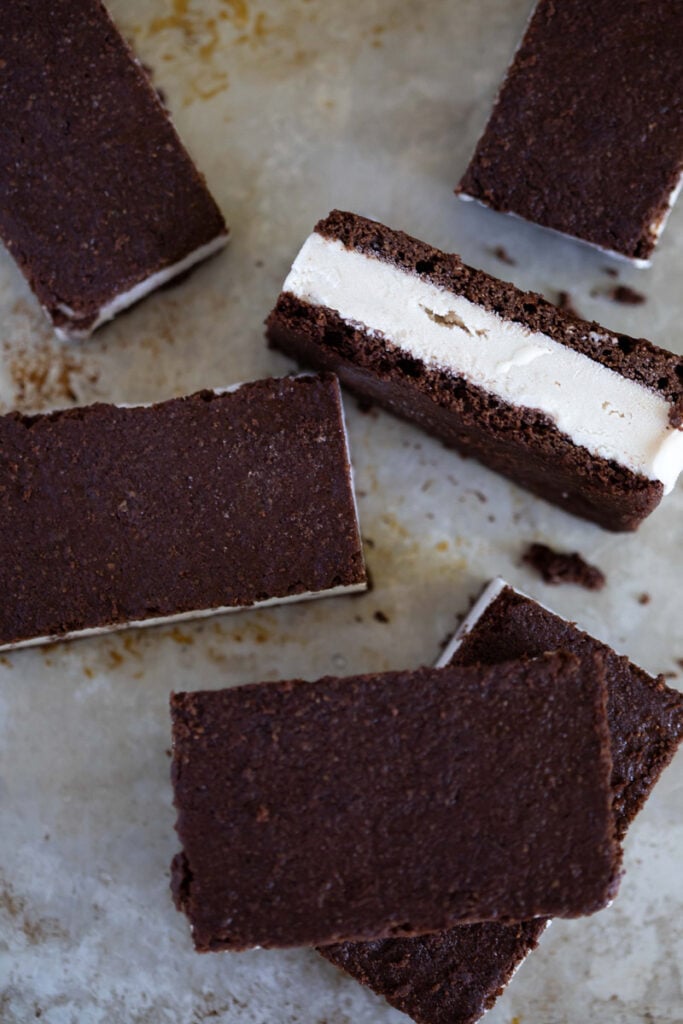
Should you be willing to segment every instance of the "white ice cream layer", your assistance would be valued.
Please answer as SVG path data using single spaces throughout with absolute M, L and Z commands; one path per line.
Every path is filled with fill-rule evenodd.
M 307 303 L 334 309 L 342 318 L 384 338 L 406 354 L 423 362 L 426 366 L 458 375 L 512 405 L 544 412 L 562 434 L 591 453 L 663 484 L 665 493 L 670 493 L 683 466 L 683 430 L 674 430 L 669 423 L 670 404 L 656 392 L 625 377 L 548 336 L 501 317 L 459 295 L 436 286 L 417 275 L 386 262 L 346 248 L 341 241 L 326 239 L 314 232 L 302 246 L 282 289 Z M 616 343 L 606 332 L 605 341 Z
M 362 592 L 367 590 L 367 582 L 344 585 L 339 585 L 313 592 L 305 592 L 262 600 L 242 605 L 223 606 L 205 609 L 192 610 L 166 616 L 157 616 L 104 626 L 92 627 L 61 634 L 48 635 L 0 645 L 1 652 L 108 634 L 134 628 L 140 628 L 165 625 L 206 618 L 228 613 L 245 611 L 285 604 Z
M 147 277 L 126 291 L 120 293 L 100 309 L 97 319 L 87 328 L 78 328 L 76 319 L 74 324 L 55 328 L 55 332 L 60 341 L 87 340 L 96 329 L 159 288 L 221 250 L 229 241 L 229 233 L 225 232 L 194 250 L 181 260 Z M 60 304 L 58 308 L 67 316 L 77 318 L 75 311 L 65 304 Z

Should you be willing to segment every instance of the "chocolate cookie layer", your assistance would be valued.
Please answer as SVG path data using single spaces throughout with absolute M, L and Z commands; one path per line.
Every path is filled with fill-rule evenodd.
M 535 407 L 531 393 L 523 403 L 504 398 L 458 368 L 457 361 L 447 367 L 445 354 L 464 332 L 469 342 L 474 336 L 482 351 L 513 329 L 519 338 L 515 357 L 507 365 L 540 360 L 554 368 L 557 351 L 570 350 L 583 372 L 592 373 L 592 366 L 611 384 L 628 381 L 629 401 L 655 405 L 661 424 L 652 444 L 680 443 L 675 429 L 683 400 L 683 361 L 643 339 L 614 334 L 594 323 L 582 321 L 542 299 L 465 265 L 457 256 L 445 254 L 406 235 L 356 215 L 336 211 L 315 227 L 314 236 L 352 253 L 397 270 L 408 289 L 423 283 L 447 306 L 449 296 L 483 318 L 488 327 L 480 330 L 456 313 L 435 313 L 409 296 L 391 295 L 392 306 L 414 318 L 415 328 L 405 324 L 396 331 L 406 341 L 391 337 L 366 319 L 301 296 L 310 292 L 305 283 L 300 296 L 289 290 L 287 281 L 267 324 L 269 342 L 304 363 L 336 371 L 346 386 L 414 422 L 464 454 L 473 456 L 541 496 L 613 530 L 632 530 L 656 507 L 663 493 L 662 481 L 631 469 L 632 459 L 603 456 L 575 441 L 558 427 L 556 417 Z M 411 347 L 414 332 L 418 349 L 424 349 L 419 333 L 436 320 L 449 337 L 437 358 L 416 357 Z M 569 406 L 577 396 L 572 395 L 575 367 L 563 379 Z M 606 394 L 595 386 L 597 411 L 604 416 Z M 632 409 L 626 408 L 624 422 L 630 421 Z M 357 288 L 364 302 L 362 278 Z M 531 356 L 525 350 L 527 336 L 530 343 Z M 521 376 L 512 383 L 519 391 Z
M 116 29 L 100 0 L 17 0 L 4 6 L 0 28 L 0 235 L 61 336 L 86 337 L 101 322 L 226 244 L 227 231 L 223 217 L 176 133 L 146 73 Z
M 182 852 L 173 863 L 173 886 L 177 904 L 189 917 L 198 951 L 335 942 L 342 938 L 421 934 L 460 920 L 512 919 L 555 911 L 566 917 L 598 910 L 616 891 L 620 853 L 615 843 L 609 784 L 611 768 L 602 661 L 560 653 L 535 660 L 488 667 L 432 669 L 346 678 L 257 684 L 220 691 L 176 694 L 172 699 L 174 749 L 173 776 Z
M 134 624 L 139 625 L 257 604 L 364 588 L 366 582 L 338 384 L 331 374 L 255 382 L 225 393 L 209 391 L 147 407 L 92 406 L 37 416 L 5 415 L 0 420 L 0 646 L 17 646 Z
M 440 664 L 492 663 L 525 654 L 532 656 L 553 648 L 569 649 L 580 655 L 598 652 L 605 658 L 608 693 L 608 716 L 613 756 L 612 789 L 618 833 L 622 838 L 683 738 L 683 695 L 666 686 L 662 679 L 655 679 L 576 627 L 501 582 L 489 587 L 456 636 L 462 638 L 446 650 Z M 459 926 L 432 936 L 321 947 L 318 952 L 422 1024 L 473 1024 L 494 1003 L 520 964 L 535 947 L 548 922 L 538 918 L 512 926 L 496 923 Z
M 497 210 L 512 213 L 606 249 L 641 264 L 651 256 L 683 174 L 683 19 L 679 0 L 637 0 L 625 6 L 606 0 L 539 1 L 503 84 L 487 126 L 457 190 L 463 198 L 472 197 Z

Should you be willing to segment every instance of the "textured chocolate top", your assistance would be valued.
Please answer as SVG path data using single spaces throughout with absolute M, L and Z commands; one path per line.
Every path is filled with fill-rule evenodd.
M 13 0 L 3 6 L 0 28 L 0 235 L 56 325 L 75 324 L 86 330 L 104 304 L 150 275 L 177 262 L 226 231 L 224 220 L 181 142 L 145 73 L 98 0 Z
M 13 413 L 0 418 L 0 644 L 204 609 L 242 605 L 364 582 L 365 576 L 351 484 L 338 383 L 333 376 L 258 381 L 222 395 L 209 391 L 147 407 L 99 405 L 31 417 Z
M 487 609 L 464 640 L 453 659 L 455 664 L 492 663 L 523 654 L 534 655 L 559 646 L 577 653 L 600 652 L 606 659 L 609 723 L 613 756 L 612 784 L 618 832 L 622 837 L 683 738 L 683 696 L 615 654 L 610 648 L 508 587 Z M 421 1024 L 472 1024 L 495 1002 L 515 970 L 536 945 L 546 922 L 537 918 L 514 926 L 496 923 L 459 926 L 432 936 L 361 943 L 346 943 L 319 949 L 322 955 L 382 995 Z
M 173 774 L 182 852 L 174 860 L 173 883 L 177 904 L 189 915 L 197 950 L 296 945 L 392 935 L 422 934 L 462 920 L 515 919 L 552 912 L 568 916 L 599 910 L 616 890 L 619 857 L 610 805 L 610 762 L 602 662 L 559 653 L 533 662 L 469 668 L 430 669 L 338 679 L 258 684 L 221 691 L 177 694 L 172 699 L 174 749 Z
M 595 322 L 584 321 L 552 304 L 536 293 L 523 291 L 482 271 L 467 266 L 457 255 L 444 253 L 406 234 L 355 214 L 336 210 L 315 226 L 315 231 L 325 237 L 339 240 L 349 248 L 395 265 L 404 270 L 421 276 L 436 286 L 456 293 L 505 319 L 517 322 L 587 356 L 620 374 L 650 388 L 672 403 L 672 416 L 678 403 L 683 403 L 683 359 L 647 341 L 612 332 Z
M 647 259 L 656 243 L 656 231 L 683 170 L 683 23 L 680 0 L 632 0 L 626 5 L 609 0 L 540 0 L 508 73 L 484 133 L 458 189 L 501 211 L 511 211 L 525 218 L 636 259 Z

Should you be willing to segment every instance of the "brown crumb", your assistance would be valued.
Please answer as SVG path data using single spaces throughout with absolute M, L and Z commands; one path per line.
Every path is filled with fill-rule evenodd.
M 678 673 L 674 671 L 669 671 L 660 673 L 661 677 L 665 679 L 673 679 L 678 677 Z
M 361 397 L 357 397 L 356 401 L 359 411 L 364 414 L 374 413 L 376 416 L 375 404 L 372 400 Z
M 642 605 L 646 605 L 650 603 L 651 598 L 650 593 L 644 592 L 639 595 L 638 602 Z
M 618 278 L 618 272 L 615 268 L 611 267 L 604 267 L 603 272 L 608 276 L 614 278 Z
M 580 315 L 573 303 L 570 293 L 562 290 L 557 293 L 556 306 L 574 316 L 579 317 Z
M 606 293 L 607 297 L 618 303 L 629 305 L 638 305 L 646 302 L 646 296 L 627 285 L 617 285 Z
M 679 667 L 683 668 L 683 658 L 678 658 L 680 659 L 676 659 L 676 663 Z
M 543 544 L 535 543 L 528 546 L 523 555 L 522 561 L 528 564 L 539 573 L 545 582 L 554 585 L 568 583 L 578 585 L 590 590 L 601 590 L 607 581 L 603 572 L 597 567 L 585 561 L 579 553 L 566 553 L 558 552 Z
M 499 245 L 494 247 L 490 247 L 488 251 L 498 260 L 509 265 L 516 265 L 516 261 L 510 256 L 502 245 Z
M 390 621 L 389 617 L 381 610 L 374 611 L 374 619 L 381 623 L 389 623 Z

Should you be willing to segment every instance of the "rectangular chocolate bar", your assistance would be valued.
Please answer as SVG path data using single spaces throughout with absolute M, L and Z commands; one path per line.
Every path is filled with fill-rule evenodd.
M 169 280 L 218 251 L 227 242 L 227 225 L 180 140 L 146 73 L 116 29 L 100 0 L 32 0 L 3 4 L 0 35 L 0 236 L 22 271 L 61 338 L 85 338 L 101 324 Z
M 33 416 L 13 413 L 0 417 L 0 648 L 17 647 L 131 626 L 148 625 L 246 607 L 365 589 L 366 581 L 338 381 L 331 374 L 253 382 L 224 391 L 207 391 L 149 406 L 126 407 L 102 404 Z
M 416 423 L 465 455 L 470 455 L 559 506 L 613 530 L 634 530 L 674 485 L 683 464 L 683 359 L 643 340 L 620 335 L 557 308 L 535 293 L 526 293 L 406 235 L 356 215 L 335 211 L 318 224 L 296 258 L 267 326 L 270 343 L 303 363 L 336 372 L 347 387 Z
M 647 265 L 679 190 L 683 172 L 683 21 L 679 0 L 634 0 L 626 5 L 607 0 L 539 0 L 501 89 L 489 121 L 457 190 L 462 199 L 475 199 L 496 210 L 514 214 L 595 245 L 641 266 Z
M 600 909 L 616 892 L 620 852 L 615 842 L 609 778 L 611 770 L 602 661 L 560 653 L 535 660 L 485 667 L 430 669 L 333 679 L 256 684 L 219 691 L 175 694 L 172 698 L 174 787 L 182 852 L 173 861 L 173 889 L 177 904 L 189 917 L 199 951 L 336 942 L 341 939 L 420 934 L 465 920 L 513 920 L 552 912 L 571 917 Z
M 608 690 L 608 717 L 613 755 L 612 788 L 618 835 L 623 837 L 683 738 L 683 695 L 666 686 L 662 678 L 656 680 L 609 648 L 503 582 L 497 579 L 486 588 L 437 664 L 490 663 L 561 647 L 582 656 L 598 651 L 605 659 Z M 385 939 L 370 943 L 347 943 L 318 949 L 323 956 L 381 995 L 420 1024 L 473 1024 L 491 1007 L 524 959 L 535 947 L 549 920 L 536 919 L 512 925 L 494 923 L 459 926 L 434 935 L 407 939 Z

